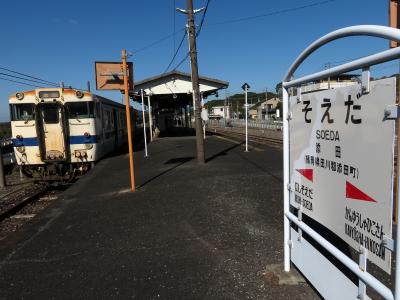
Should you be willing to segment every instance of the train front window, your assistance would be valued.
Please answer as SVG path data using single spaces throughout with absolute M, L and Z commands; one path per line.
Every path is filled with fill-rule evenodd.
M 34 120 L 35 116 L 35 104 L 31 103 L 25 103 L 23 104 L 10 104 L 11 120 L 14 121 L 27 121 Z
M 43 118 L 45 123 L 48 124 L 55 124 L 59 123 L 59 107 L 56 105 L 46 105 L 46 106 L 43 110 Z
M 69 102 L 65 104 L 67 113 L 68 114 L 68 118 L 72 119 L 87 118 L 94 118 L 94 106 L 93 102 L 90 102 L 87 101 L 83 102 Z

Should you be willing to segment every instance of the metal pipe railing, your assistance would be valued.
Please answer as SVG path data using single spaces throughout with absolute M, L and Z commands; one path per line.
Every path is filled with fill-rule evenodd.
M 394 299 L 392 291 L 384 285 L 377 279 L 369 273 L 361 271 L 360 266 L 347 256 L 340 251 L 333 245 L 325 239 L 310 227 L 303 222 L 298 220 L 297 216 L 289 212 L 285 214 L 289 220 L 298 226 L 314 240 L 342 263 L 360 278 L 360 279 L 373 288 L 383 297 L 389 300 Z
M 334 40 L 339 39 L 344 37 L 355 36 L 371 36 L 385 38 L 389 40 L 400 41 L 400 30 L 384 26 L 376 25 L 358 25 L 344 28 L 334 31 L 318 39 L 308 46 L 296 59 L 290 67 L 283 79 L 283 83 L 284 82 L 290 81 L 294 73 L 304 60 L 319 48 L 328 43 Z
M 392 291 L 369 273 L 361 271 L 358 264 L 345 255 L 320 235 L 301 221 L 293 214 L 290 211 L 289 192 L 290 182 L 289 177 L 290 173 L 289 134 L 289 121 L 291 117 L 289 114 L 289 98 L 287 89 L 305 83 L 337 75 L 362 68 L 400 58 L 400 48 L 396 48 L 388 50 L 349 62 L 333 68 L 292 80 L 294 73 L 305 59 L 322 46 L 334 40 L 351 36 L 370 36 L 379 37 L 395 41 L 400 41 L 400 30 L 384 26 L 372 25 L 361 25 L 344 28 L 334 31 L 320 38 L 308 46 L 296 59 L 290 67 L 283 79 L 282 83 L 283 95 L 283 120 L 284 166 L 284 265 L 285 272 L 290 270 L 290 222 L 295 223 L 302 230 L 343 263 L 347 267 L 357 275 L 362 281 L 370 286 L 386 299 L 393 299 L 400 300 L 400 278 L 399 274 L 400 266 L 400 247 L 398 243 L 400 240 L 400 230 L 397 230 L 396 241 L 396 266 L 395 285 L 394 296 Z M 399 204 L 400 192 L 396 197 Z M 400 189 L 400 181 L 398 180 L 396 184 Z M 397 205 L 398 213 L 400 213 L 400 205 Z

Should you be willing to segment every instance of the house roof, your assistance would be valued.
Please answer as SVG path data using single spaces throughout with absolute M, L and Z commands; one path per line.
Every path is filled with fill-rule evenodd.
M 151 77 L 138 81 L 135 82 L 135 89 L 133 90 L 140 89 L 141 85 L 150 83 L 165 78 L 173 77 L 182 79 L 186 79 L 191 81 L 191 74 L 175 70 L 169 72 L 158 75 Z M 201 81 L 205 81 L 216 84 L 221 86 L 221 88 L 226 88 L 229 86 L 229 82 L 209 77 L 203 76 L 199 76 L 199 80 Z
M 175 70 L 170 72 L 158 75 L 142 80 L 135 82 L 133 91 L 130 91 L 131 94 L 138 93 L 142 89 L 144 90 L 145 94 L 151 97 L 151 102 L 160 108 L 178 108 L 193 104 L 193 91 L 191 74 Z M 210 94 L 216 94 L 219 89 L 224 89 L 230 86 L 228 82 L 204 76 L 199 76 L 199 87 L 203 98 L 207 98 Z

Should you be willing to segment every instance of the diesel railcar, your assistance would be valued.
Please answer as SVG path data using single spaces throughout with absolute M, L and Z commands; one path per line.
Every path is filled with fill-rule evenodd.
M 97 161 L 105 155 L 117 149 L 127 141 L 125 106 L 100 96 L 84 91 L 68 88 L 43 88 L 16 93 L 9 98 L 13 142 L 16 161 L 26 175 L 45 180 L 71 180 L 77 175 L 85 173 Z

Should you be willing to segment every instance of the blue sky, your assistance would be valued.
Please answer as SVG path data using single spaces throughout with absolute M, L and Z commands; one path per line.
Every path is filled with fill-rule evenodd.
M 185 8 L 186 0 L 151 0 L 97 1 L 25 0 L 21 1 L 5 1 L 0 12 L 0 66 L 55 82 L 63 81 L 68 85 L 84 89 L 88 79 L 94 89 L 94 61 L 119 61 L 122 48 L 136 52 L 132 58 L 135 70 L 135 81 L 162 73 L 169 63 L 182 36 L 187 16 L 175 12 L 174 6 Z M 388 25 L 388 0 L 291 0 L 287 1 L 265 0 L 237 1 L 229 0 L 211 0 L 202 31 L 198 39 L 199 74 L 231 82 L 228 92 L 232 95 L 239 91 L 244 80 L 251 85 L 251 91 L 273 90 L 297 55 L 310 43 L 321 36 L 336 29 L 352 25 L 369 24 Z M 377 38 L 355 37 L 334 42 L 317 51 L 299 70 L 299 75 L 321 70 L 327 62 L 336 62 L 378 52 L 388 48 L 388 42 Z M 31 87 L 0 80 L 0 121 L 9 120 L 7 96 L 18 91 L 31 89 Z M 399 66 L 392 63 L 375 72 L 396 73 Z M 117 92 L 103 92 L 98 94 L 120 101 L 121 97 Z M 188 52 L 186 39 L 173 66 Z M 137 51 L 175 32 L 176 35 L 141 51 Z M 195 7 L 205 6 L 206 0 L 194 0 Z M 189 64 L 187 60 L 179 69 L 183 71 L 189 71 Z M 201 13 L 195 21 L 200 22 Z M 295 9 L 314 4 L 307 8 Z

